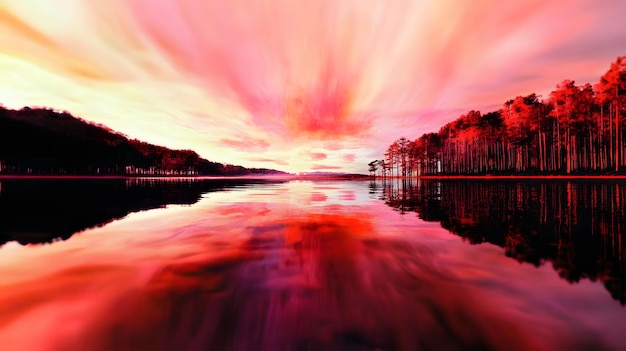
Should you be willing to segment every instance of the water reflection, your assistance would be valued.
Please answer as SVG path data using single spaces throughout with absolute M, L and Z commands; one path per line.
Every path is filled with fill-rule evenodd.
M 298 214 L 292 218 L 270 216 L 270 221 L 259 217 L 241 229 L 249 239 L 243 241 L 240 249 L 225 255 L 178 261 L 159 268 L 143 288 L 118 297 L 114 303 L 116 310 L 104 310 L 80 336 L 63 342 L 61 349 L 78 349 L 87 344 L 93 350 L 507 350 L 553 349 L 555 340 L 535 340 L 529 332 L 527 320 L 509 320 L 494 305 L 482 299 L 477 288 L 465 284 L 461 290 L 454 274 L 434 263 L 437 256 L 427 245 L 398 239 L 380 238 L 367 213 L 339 214 Z M 593 346 L 598 350 L 606 349 L 602 340 L 585 330 L 578 336 L 562 330 L 560 338 L 566 335 L 572 339 L 557 342 L 569 349 L 582 349 Z M 239 209 L 250 214 L 258 213 L 259 205 L 239 204 Z
M 5 244 L 0 250 L 0 345 L 6 350 L 454 350 L 622 350 L 626 345 L 625 310 L 609 297 L 604 288 L 585 279 L 574 285 L 562 280 L 550 267 L 522 264 L 503 255 L 501 249 L 492 245 L 469 245 L 434 222 L 426 222 L 413 215 L 401 215 L 378 198 L 395 195 L 389 202 L 404 198 L 397 190 L 359 182 L 263 182 L 228 185 L 201 198 L 191 206 L 176 206 L 134 213 L 124 218 L 47 245 Z M 415 190 L 440 207 L 427 213 L 441 216 L 447 185 L 419 185 Z M 408 212 L 414 204 L 402 204 L 403 210 Z
M 371 184 L 370 187 L 382 187 L 382 197 L 388 205 L 403 213 L 415 211 L 422 220 L 440 222 L 441 226 L 475 244 L 487 242 L 503 247 L 506 255 L 519 261 L 539 265 L 546 261 L 551 263 L 560 276 L 570 282 L 577 282 L 583 279 L 602 282 L 614 298 L 626 304 L 626 248 L 624 240 L 626 229 L 626 183 L 621 181 L 514 181 L 422 180 L 414 182 L 386 182 L 382 184 Z
M 124 217 L 129 213 L 163 207 L 170 204 L 190 205 L 196 203 L 205 193 L 269 182 L 256 180 L 216 180 L 139 178 L 127 179 L 66 179 L 34 180 L 7 180 L 0 184 L 0 211 L 2 218 L 0 225 L 0 245 L 14 240 L 22 244 L 50 242 L 55 239 L 67 239 L 77 232 L 105 224 Z

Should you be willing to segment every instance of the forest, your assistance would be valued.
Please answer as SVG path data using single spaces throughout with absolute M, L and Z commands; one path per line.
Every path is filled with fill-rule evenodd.
M 193 150 L 174 150 L 140 141 L 115 132 L 104 126 L 90 123 L 68 113 L 46 109 L 25 107 L 19 110 L 6 109 L 0 105 L 0 175 L 125 175 L 178 176 L 198 175 L 237 176 L 255 174 L 285 174 L 282 172 L 270 169 L 248 168 L 209 161 L 201 157 Z
M 545 98 L 536 94 L 520 96 L 505 102 L 499 110 L 486 113 L 472 110 L 443 126 L 438 132 L 426 133 L 413 141 L 401 136 L 389 146 L 383 158 L 369 163 L 370 176 L 393 177 L 405 177 L 438 175 L 614 175 L 623 174 L 626 167 L 626 146 L 624 141 L 626 116 L 626 55 L 617 58 L 596 84 L 577 85 L 571 80 L 564 80 Z

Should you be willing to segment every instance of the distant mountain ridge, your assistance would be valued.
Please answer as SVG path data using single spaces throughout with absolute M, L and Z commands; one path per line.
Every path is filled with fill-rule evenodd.
M 66 112 L 58 112 L 50 109 L 25 107 L 19 110 L 10 110 L 0 106 L 0 174 L 30 175 L 153 175 L 157 176 L 182 175 L 236 176 L 255 175 L 288 175 L 284 171 L 262 168 L 247 168 L 240 166 L 226 165 L 201 158 L 197 153 L 191 150 L 174 150 L 140 141 L 131 139 L 104 126 L 94 124 L 73 116 Z

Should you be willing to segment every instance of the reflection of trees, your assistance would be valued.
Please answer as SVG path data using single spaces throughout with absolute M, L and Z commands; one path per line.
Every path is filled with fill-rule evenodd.
M 91 227 L 99 226 L 124 217 L 129 213 L 163 207 L 169 204 L 194 204 L 200 199 L 202 194 L 262 181 L 230 180 L 204 180 L 184 179 L 174 180 L 158 179 L 60 180 L 3 180 L 0 198 L 0 212 L 2 216 L 0 223 L 0 245 L 8 241 L 15 240 L 23 244 L 49 242 L 57 238 L 67 239 L 75 233 Z
M 388 205 L 402 212 L 415 211 L 423 220 L 440 222 L 442 226 L 473 244 L 487 242 L 503 247 L 506 255 L 522 262 L 527 262 L 538 265 L 549 260 L 559 275 L 570 282 L 586 279 L 602 281 L 615 299 L 626 304 L 626 265 L 623 259 L 625 248 L 624 244 L 626 208 L 624 201 L 626 194 L 626 182 L 561 182 L 505 181 L 499 182 L 459 180 L 420 180 L 401 183 L 385 181 L 383 191 L 384 199 Z

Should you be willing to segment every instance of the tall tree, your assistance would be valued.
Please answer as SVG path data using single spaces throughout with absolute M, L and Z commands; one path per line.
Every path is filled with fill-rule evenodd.
M 375 175 L 375 173 L 378 168 L 378 160 L 375 160 L 368 163 L 370 175 L 372 177 L 376 176 Z
M 614 166 L 615 171 L 619 171 L 620 166 L 624 164 L 623 157 L 623 134 L 622 121 L 624 113 L 626 93 L 626 56 L 622 56 L 612 63 L 610 69 L 600 78 L 600 82 L 595 87 L 599 102 L 602 106 L 609 105 L 609 119 L 611 120 L 609 128 L 610 134 L 611 162 Z

